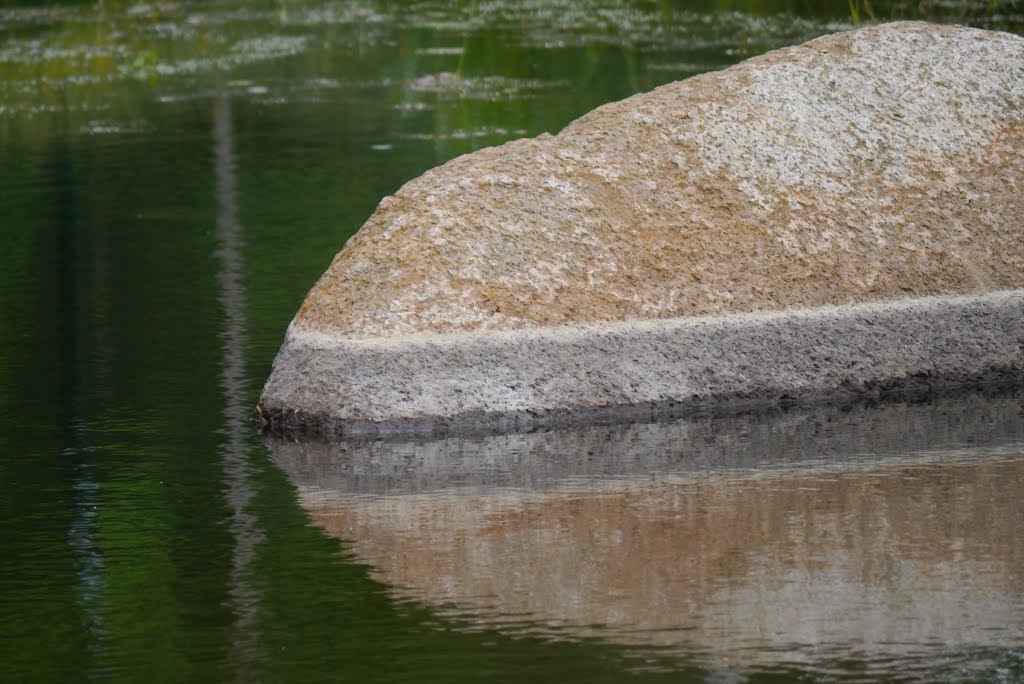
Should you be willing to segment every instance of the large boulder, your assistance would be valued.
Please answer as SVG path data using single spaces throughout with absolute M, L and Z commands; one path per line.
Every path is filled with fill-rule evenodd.
M 447 429 L 492 420 L 557 420 L 632 407 L 677 407 L 740 398 L 759 400 L 860 392 L 945 381 L 1020 380 L 1024 364 L 1024 38 L 1009 34 L 920 23 L 895 23 L 832 35 L 603 106 L 560 132 L 462 156 L 409 182 L 382 203 L 312 289 L 291 325 L 260 403 L 271 429 L 309 428 L 361 432 Z

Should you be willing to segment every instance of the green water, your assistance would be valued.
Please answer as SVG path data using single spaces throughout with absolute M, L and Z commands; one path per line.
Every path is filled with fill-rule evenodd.
M 382 197 L 425 170 L 465 152 L 559 128 L 602 103 L 852 25 L 849 5 L 816 1 L 620 2 L 612 0 L 501 2 L 227 2 L 199 4 L 108 2 L 98 5 L 0 3 L 0 331 L 0 681 L 744 681 L 794 681 L 862 676 L 872 655 L 852 647 L 829 651 L 828 668 L 752 656 L 739 665 L 711 666 L 700 654 L 644 648 L 600 631 L 516 630 L 397 591 L 349 545 L 314 525 L 293 478 L 277 465 L 247 421 L 282 335 L 307 290 Z M 876 3 L 872 11 L 881 18 L 929 16 L 1024 33 L 1024 7 L 1007 1 L 906 7 Z M 999 640 L 977 669 L 948 668 L 943 656 L 912 676 L 1020 681 L 1024 650 Z M 1024 591 L 1017 583 L 1006 597 L 1020 607 Z M 879 677 L 900 679 L 901 671 L 881 669 Z

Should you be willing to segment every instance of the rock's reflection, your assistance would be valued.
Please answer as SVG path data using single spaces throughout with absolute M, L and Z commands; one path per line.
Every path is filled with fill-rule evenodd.
M 1024 416 L 1020 391 L 940 400 L 927 404 L 827 409 L 481 438 L 399 443 L 271 444 L 276 462 L 291 475 L 313 520 L 350 546 L 396 594 L 458 612 L 481 624 L 513 627 L 526 619 L 535 630 L 603 637 L 620 643 L 666 647 L 717 662 L 811 664 L 828 658 L 870 658 L 881 667 L 929 666 L 975 649 L 1019 648 L 1024 641 Z

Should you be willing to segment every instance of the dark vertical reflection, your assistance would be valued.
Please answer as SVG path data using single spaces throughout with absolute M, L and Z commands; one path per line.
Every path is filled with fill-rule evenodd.
M 232 640 L 232 661 L 237 668 L 238 681 L 248 681 L 252 664 L 257 660 L 259 636 L 254 624 L 259 609 L 260 591 L 254 582 L 251 567 L 255 550 L 265 535 L 248 507 L 255 494 L 251 483 L 254 473 L 245 447 L 244 432 L 247 428 L 246 381 L 244 366 L 245 320 L 245 290 L 242 282 L 241 231 L 237 216 L 237 184 L 230 96 L 221 90 L 214 96 L 214 129 L 216 178 L 217 222 L 219 300 L 224 315 L 220 387 L 225 400 L 222 432 L 225 438 L 222 449 L 226 498 L 231 511 L 230 528 L 234 541 L 230 572 L 229 597 L 234 616 Z
M 93 656 L 101 643 L 103 619 L 102 598 L 105 584 L 102 555 L 96 542 L 99 485 L 87 443 L 84 397 L 86 370 L 82 313 L 82 240 L 78 209 L 75 153 L 70 123 L 66 122 L 62 142 L 60 190 L 57 203 L 59 233 L 58 254 L 58 336 L 60 353 L 63 448 L 61 454 L 71 478 L 71 518 L 67 530 L 67 543 L 75 559 L 76 586 L 75 601 L 81 611 L 81 621 Z

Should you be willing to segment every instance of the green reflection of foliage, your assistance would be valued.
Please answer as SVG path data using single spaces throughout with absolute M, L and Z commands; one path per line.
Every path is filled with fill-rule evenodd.
M 874 10 L 869 0 L 849 0 L 849 5 L 851 18 L 854 24 L 860 24 L 862 20 L 871 21 L 875 21 L 875 15 Z
M 217 298 L 210 98 L 220 88 L 232 95 L 245 269 L 251 402 L 305 290 L 384 196 L 433 165 L 480 147 L 559 128 L 594 107 L 706 67 L 717 67 L 747 55 L 728 49 L 764 50 L 846 24 L 846 7 L 825 0 L 553 1 L 546 3 L 369 3 L 273 2 L 247 6 L 244 21 L 199 5 L 155 5 L 107 0 L 61 8 L 49 3 L 38 21 L 7 20 L 0 38 L 0 171 L 2 190 L 0 317 L 5 343 L 0 352 L 6 443 L 0 458 L 0 537 L 5 565 L 0 573 L 0 671 L 52 681 L 107 676 L 128 680 L 222 681 L 233 678 L 228 572 L 232 548 L 223 493 L 220 368 L 222 310 Z M 257 467 L 253 511 L 267 535 L 252 566 L 259 583 L 257 679 L 295 681 L 568 680 L 674 680 L 703 676 L 684 665 L 667 675 L 622 673 L 633 663 L 621 650 L 594 643 L 551 642 L 464 630 L 418 606 L 397 604 L 337 544 L 309 526 L 291 486 L 253 437 L 243 446 Z M 876 16 L 952 16 L 944 3 L 905 6 L 875 1 Z M 243 57 L 255 37 L 309 38 L 300 52 L 288 47 Z M 955 6 L 968 17 L 1015 16 L 1009 4 L 988 0 Z M 81 526 L 104 563 L 92 569 L 67 540 Z M 706 48 L 689 43 L 701 12 L 713 18 Z M 417 78 L 454 73 L 451 85 L 419 91 L 409 86 Z M 373 18 L 314 23 L 327 11 L 376 13 Z M 424 21 L 424 9 L 443 8 L 448 28 Z M 651 70 L 654 61 L 696 65 L 681 72 Z M 112 126 L 110 135 L 86 135 L 94 118 Z M 269 88 L 267 97 L 249 91 L 252 84 Z M 428 49 L 460 47 L 458 55 Z
M 179 280 L 186 277 L 199 292 L 211 290 L 213 274 L 197 255 L 212 249 L 194 215 L 182 211 L 178 225 L 148 219 L 143 212 L 165 200 L 168 180 L 183 170 L 172 161 L 157 166 L 149 162 L 156 148 L 122 147 L 116 153 L 66 133 L 51 146 L 24 140 L 5 141 L 3 163 L 19 159 L 19 182 L 3 184 L 4 224 L 0 244 L 21 246 L 7 253 L 12 281 L 0 300 L 0 315 L 16 360 L 7 372 L 4 393 L 16 401 L 0 461 L 5 475 L 0 494 L 5 509 L 0 556 L 16 559 L 10 574 L 0 571 L 0 679 L 58 681 L 114 677 L 125 680 L 215 680 L 227 562 L 218 555 L 229 540 L 220 521 L 225 514 L 217 459 L 196 458 L 214 445 L 219 402 L 206 380 L 216 376 L 216 350 L 204 341 L 218 321 L 216 300 L 183 296 Z M 203 149 L 178 150 L 174 158 L 193 175 L 202 165 Z M 203 212 L 204 192 L 189 198 L 196 212 Z M 176 435 L 182 415 L 190 415 L 189 428 Z

